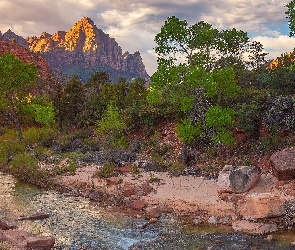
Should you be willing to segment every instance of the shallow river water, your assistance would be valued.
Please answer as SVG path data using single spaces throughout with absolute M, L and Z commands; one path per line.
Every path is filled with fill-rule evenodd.
M 58 193 L 50 191 L 44 191 L 29 185 L 18 182 L 11 176 L 0 172 L 0 219 L 7 221 L 10 225 L 17 225 L 18 228 L 40 235 L 54 237 L 56 241 L 55 249 L 66 249 L 70 250 L 89 249 L 108 249 L 112 250 L 129 249 L 155 249 L 162 250 L 209 249 L 213 250 L 222 249 L 227 250 L 234 249 L 238 250 L 247 249 L 268 249 L 272 250 L 285 249 L 295 249 L 284 242 L 290 240 L 294 235 L 295 240 L 294 232 L 282 233 L 275 234 L 275 238 L 279 240 L 269 242 L 264 240 L 265 236 L 249 236 L 236 234 L 225 228 L 217 227 L 186 227 L 178 220 L 169 216 L 164 216 L 158 223 L 143 227 L 146 221 L 132 218 L 116 213 L 111 213 L 106 209 L 97 206 L 86 199 L 68 196 Z M 32 221 L 18 221 L 16 219 L 22 216 L 27 216 L 41 211 L 50 214 L 49 219 Z

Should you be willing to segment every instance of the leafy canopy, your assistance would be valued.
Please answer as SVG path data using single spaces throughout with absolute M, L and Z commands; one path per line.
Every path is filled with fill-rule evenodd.
M 209 24 L 202 21 L 190 26 L 188 24 L 186 20 L 180 20 L 174 16 L 169 17 L 161 29 L 160 33 L 156 35 L 155 40 L 157 44 L 155 51 L 158 56 L 158 67 L 156 72 L 152 76 L 147 98 L 148 102 L 158 106 L 164 106 L 168 112 L 171 112 L 182 118 L 180 124 L 177 128 L 180 139 L 187 143 L 191 143 L 196 139 L 205 136 L 204 134 L 210 126 L 220 136 L 215 136 L 216 142 L 231 143 L 232 140 L 225 138 L 231 133 L 226 134 L 233 122 L 234 111 L 227 107 L 228 100 L 239 94 L 241 90 L 236 84 L 236 78 L 233 68 L 229 67 L 220 67 L 219 60 L 225 57 L 234 57 L 241 60 L 248 47 L 247 46 L 249 39 L 246 33 L 235 29 L 222 31 L 218 31 Z M 217 119 L 224 112 L 223 119 L 228 119 L 227 124 L 221 119 Z M 215 123 L 209 122 L 213 120 L 217 121 Z M 220 107 L 219 111 L 216 107 Z
M 14 55 L 5 52 L 0 58 L 0 103 L 8 103 L 5 108 L 8 113 L 10 118 L 17 128 L 19 138 L 22 142 L 23 140 L 20 121 L 19 119 L 18 108 L 19 107 L 26 103 L 26 98 L 29 94 L 32 86 L 34 85 L 37 78 L 38 77 L 36 65 L 33 63 L 23 62 L 18 58 Z

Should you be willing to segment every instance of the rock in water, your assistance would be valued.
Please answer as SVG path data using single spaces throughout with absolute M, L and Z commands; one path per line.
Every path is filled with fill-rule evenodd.
M 254 187 L 260 178 L 261 174 L 261 170 L 259 167 L 255 166 L 238 166 L 226 165 L 220 173 L 218 177 L 218 192 L 221 193 L 227 193 L 225 192 L 234 193 L 242 193 L 247 191 L 253 187 Z
M 290 180 L 295 178 L 295 149 L 293 148 L 287 148 L 283 150 L 276 152 L 270 157 L 270 161 L 272 166 L 273 171 L 278 180 Z
M 233 226 L 234 231 L 246 233 L 254 235 L 259 235 L 263 234 L 270 233 L 277 231 L 278 229 L 277 225 L 273 223 L 262 223 L 252 222 L 244 220 L 240 220 L 233 223 L 232 228 Z

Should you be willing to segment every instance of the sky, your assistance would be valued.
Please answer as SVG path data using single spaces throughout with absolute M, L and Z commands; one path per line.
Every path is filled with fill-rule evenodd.
M 25 38 L 29 36 L 39 36 L 44 31 L 52 34 L 60 30 L 67 31 L 79 20 L 86 16 L 91 18 L 97 26 L 116 40 L 124 52 L 127 50 L 131 53 L 139 50 L 149 76 L 153 74 L 157 68 L 156 56 L 154 52 L 155 43 L 154 39 L 168 17 L 175 16 L 182 20 L 187 20 L 190 25 L 203 21 L 211 24 L 220 30 L 234 28 L 247 32 L 251 39 L 261 42 L 270 59 L 279 56 L 283 53 L 292 51 L 295 46 L 295 38 L 289 38 L 288 20 L 285 14 L 286 9 L 285 5 L 292 0 L 166 0 L 119 0 L 113 1 L 105 0 L 0 0 L 0 30 L 3 34 L 9 29 Z

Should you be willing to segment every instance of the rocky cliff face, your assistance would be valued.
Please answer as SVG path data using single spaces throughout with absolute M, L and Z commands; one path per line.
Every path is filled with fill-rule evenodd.
M 86 16 L 72 26 L 67 32 L 63 31 L 59 31 L 52 35 L 44 32 L 38 37 L 35 36 L 26 38 L 30 50 L 36 52 L 41 52 L 46 58 L 50 65 L 59 69 L 63 72 L 70 75 L 78 75 L 83 81 L 87 81 L 93 73 L 100 71 L 104 71 L 108 73 L 113 81 L 117 81 L 120 76 L 124 77 L 129 80 L 132 78 L 141 78 L 148 79 L 149 77 L 146 71 L 139 52 L 137 50 L 133 55 L 126 51 L 123 55 L 121 48 L 114 39 L 110 37 L 101 30 L 97 28 L 91 19 Z

